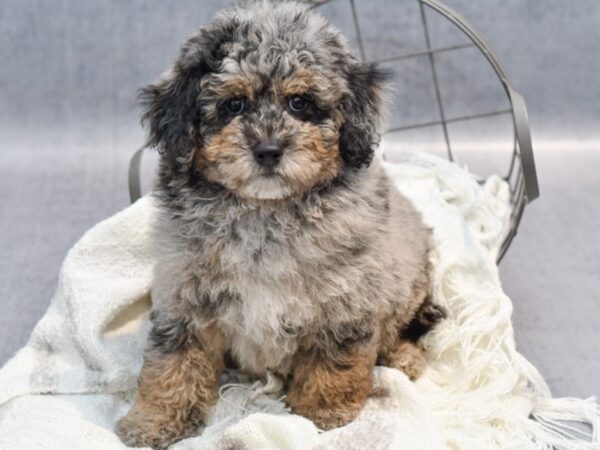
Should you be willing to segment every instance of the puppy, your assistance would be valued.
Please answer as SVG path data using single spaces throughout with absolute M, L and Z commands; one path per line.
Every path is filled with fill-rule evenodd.
M 425 358 L 414 344 L 444 313 L 428 301 L 430 232 L 408 200 L 395 190 L 378 160 L 373 160 L 382 115 L 387 74 L 375 65 L 363 63 L 353 56 L 344 37 L 322 17 L 299 3 L 255 1 L 228 9 L 185 43 L 172 69 L 161 80 L 141 91 L 150 143 L 161 151 L 156 193 L 161 210 L 153 238 L 159 254 L 153 291 L 152 325 L 134 406 L 117 424 L 117 433 L 127 445 L 160 448 L 197 432 L 217 399 L 218 382 L 226 360 L 234 360 L 240 368 L 258 377 L 272 371 L 288 380 L 287 402 L 292 411 L 310 419 L 323 430 L 342 426 L 355 419 L 372 390 L 372 369 L 376 363 L 398 368 L 414 379 L 425 369 Z

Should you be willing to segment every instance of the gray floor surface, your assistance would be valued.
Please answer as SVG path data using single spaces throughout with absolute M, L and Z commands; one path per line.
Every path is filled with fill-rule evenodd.
M 34 325 L 48 307 L 65 253 L 91 225 L 127 206 L 126 170 L 130 153 L 144 141 L 135 104 L 135 89 L 157 77 L 173 58 L 180 42 L 225 3 L 217 1 L 74 1 L 0 0 L 0 95 L 0 365 L 25 343 Z M 596 323 L 600 301 L 600 202 L 596 199 L 600 185 L 600 86 L 599 82 L 600 2 L 593 0 L 489 0 L 485 2 L 449 0 L 445 2 L 470 19 L 496 48 L 516 89 L 524 94 L 529 108 L 542 196 L 527 208 L 519 233 L 500 268 L 505 290 L 514 301 L 514 326 L 519 349 L 540 369 L 556 395 L 581 396 L 600 394 L 600 360 L 595 352 L 600 344 L 600 328 Z M 415 32 L 414 0 L 356 0 L 366 46 L 373 58 L 420 48 L 422 36 Z M 441 80 L 450 113 L 460 115 L 474 108 L 480 111 L 502 102 L 501 96 L 468 52 L 439 61 L 448 77 Z M 393 120 L 403 124 L 428 120 L 436 114 L 422 60 L 394 67 L 399 76 Z M 476 171 L 503 172 L 502 155 L 481 153 L 485 149 L 496 149 L 504 134 L 503 124 L 481 121 L 451 131 L 463 159 Z M 439 129 L 425 129 L 421 134 L 393 135 L 404 147 L 440 149 Z M 461 36 L 431 17 L 434 42 L 461 43 Z M 351 35 L 348 12 L 338 0 L 323 10 Z

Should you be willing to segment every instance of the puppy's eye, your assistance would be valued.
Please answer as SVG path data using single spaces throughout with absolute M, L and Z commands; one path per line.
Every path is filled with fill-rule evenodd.
M 293 96 L 288 99 L 288 105 L 290 109 L 291 110 L 295 112 L 299 112 L 303 111 L 306 107 L 308 103 L 307 99 L 301 96 Z
M 226 108 L 229 113 L 234 115 L 238 115 L 242 113 L 244 111 L 246 104 L 245 105 L 245 100 L 242 98 L 234 98 L 229 100 L 228 100 L 226 104 Z

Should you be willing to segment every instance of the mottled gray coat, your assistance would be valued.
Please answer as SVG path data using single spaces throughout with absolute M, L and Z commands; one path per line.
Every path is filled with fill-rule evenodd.
M 372 390 L 371 373 L 376 362 L 401 369 L 414 379 L 423 370 L 425 360 L 414 343 L 442 314 L 428 302 L 430 234 L 414 207 L 392 186 L 379 160 L 372 160 L 383 116 L 387 74 L 375 65 L 362 63 L 352 55 L 344 38 L 324 18 L 298 3 L 257 1 L 231 8 L 187 41 L 171 70 L 159 81 L 141 91 L 150 143 L 162 153 L 156 194 L 161 206 L 153 241 L 158 255 L 153 292 L 152 328 L 135 404 L 116 430 L 127 444 L 161 448 L 194 432 L 216 400 L 217 382 L 227 360 L 258 376 L 270 370 L 284 376 L 289 383 L 287 401 L 294 412 L 307 416 L 324 429 L 346 424 L 356 416 Z

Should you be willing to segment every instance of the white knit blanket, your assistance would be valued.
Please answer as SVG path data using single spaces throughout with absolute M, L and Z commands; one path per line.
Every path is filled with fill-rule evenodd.
M 542 449 L 600 449 L 600 411 L 594 399 L 553 399 L 541 375 L 516 349 L 511 321 L 512 304 L 501 288 L 495 261 L 509 215 L 508 186 L 496 176 L 479 185 L 467 171 L 444 160 L 426 156 L 412 156 L 405 162 L 388 166 L 400 190 L 411 198 L 435 233 L 433 299 L 448 310 L 448 319 L 423 340 L 431 364 L 422 378 L 413 384 L 402 372 L 387 368 L 375 368 L 375 381 L 388 395 L 370 399 L 358 418 L 346 427 L 322 433 L 308 420 L 285 411 L 279 379 L 273 378 L 255 381 L 231 373 L 219 392 L 221 398 L 206 428 L 199 436 L 176 443 L 172 449 L 330 449 Z M 142 360 L 142 352 L 147 334 L 153 261 L 148 246 L 149 221 L 156 210 L 152 198 L 147 197 L 91 229 L 70 251 L 62 267 L 58 286 L 49 308 L 35 328 L 28 344 L 0 370 L 0 450 L 54 449 L 125 449 L 113 431 L 116 420 L 128 410 Z M 588 427 L 574 426 L 574 422 L 588 423 Z

